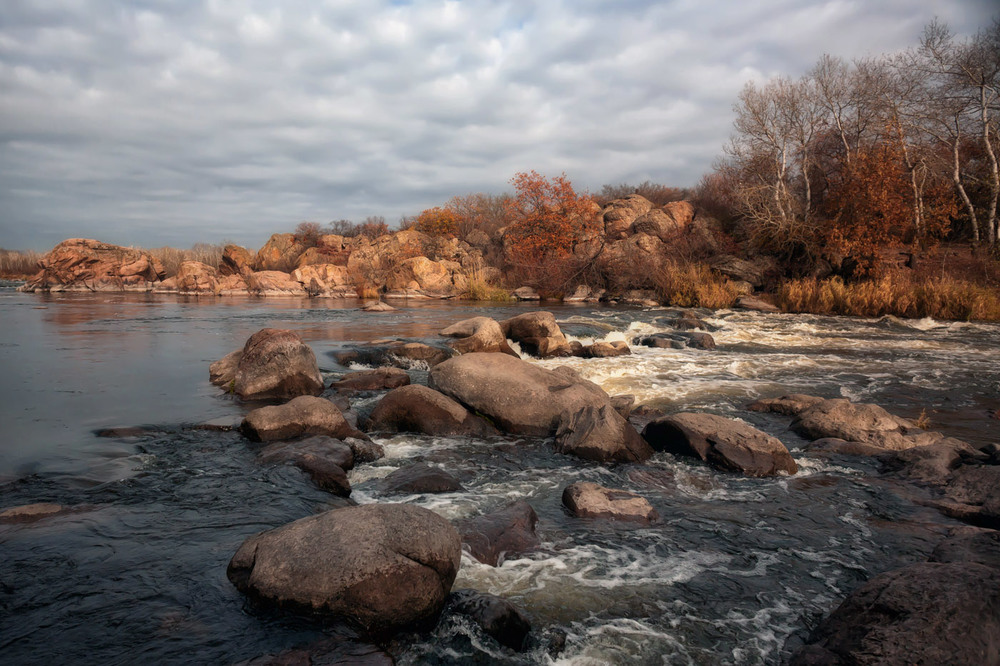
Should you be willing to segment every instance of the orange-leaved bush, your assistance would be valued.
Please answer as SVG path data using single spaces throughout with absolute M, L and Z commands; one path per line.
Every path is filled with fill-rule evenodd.
M 590 196 L 577 194 L 565 174 L 548 179 L 534 171 L 517 173 L 511 181 L 516 190 L 516 195 L 506 203 L 508 217 L 511 221 L 507 231 L 513 261 L 524 262 L 564 258 L 572 254 L 575 243 L 594 230 L 600 210 Z
M 450 238 L 456 235 L 459 225 L 459 219 L 455 212 L 449 208 L 434 207 L 421 212 L 414 225 L 414 230 L 433 236 Z

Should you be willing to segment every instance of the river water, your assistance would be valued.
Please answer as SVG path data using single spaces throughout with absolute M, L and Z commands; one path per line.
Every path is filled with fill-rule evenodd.
M 627 393 L 666 412 L 701 410 L 740 418 L 782 439 L 801 468 L 795 477 L 748 479 L 712 470 L 703 464 L 659 453 L 645 465 L 603 466 L 554 453 L 550 441 L 503 442 L 402 435 L 381 439 L 388 457 L 350 472 L 356 502 L 411 501 L 453 519 L 474 516 L 525 498 L 539 514 L 540 551 L 489 567 L 464 556 L 456 585 L 499 594 L 521 607 L 534 626 L 534 647 L 523 655 L 501 648 L 460 617 L 446 617 L 431 634 L 399 636 L 387 648 L 400 664 L 772 664 L 787 659 L 815 623 L 850 591 L 877 573 L 922 559 L 957 523 L 921 506 L 922 491 L 879 479 L 873 461 L 843 457 L 817 458 L 797 450 L 805 443 L 787 429 L 789 418 L 745 411 L 751 400 L 795 391 L 876 403 L 907 418 L 925 414 L 935 428 L 979 446 L 998 439 L 1000 421 L 990 415 L 1000 407 L 1000 327 L 987 324 L 863 319 L 705 311 L 702 316 L 717 329 L 715 351 L 634 348 L 634 355 L 610 359 L 562 359 L 539 362 L 547 366 L 569 364 L 612 394 Z M 328 629 L 320 620 L 254 607 L 227 582 L 225 566 L 245 537 L 338 504 L 294 468 L 257 465 L 252 447 L 236 433 L 191 428 L 197 423 L 237 423 L 247 408 L 208 384 L 208 366 L 262 327 L 294 328 L 312 346 L 328 381 L 346 372 L 329 354 L 350 345 L 388 336 L 440 344 L 436 332 L 449 323 L 480 314 L 501 319 L 538 306 L 416 302 L 390 313 L 365 314 L 351 301 L 217 299 L 101 294 L 28 295 L 0 287 L 0 418 L 0 508 L 36 502 L 57 502 L 74 510 L 33 523 L 0 525 L 0 654 L 6 664 L 231 663 L 317 641 Z M 560 507 L 561 490 L 579 479 L 640 493 L 658 510 L 662 520 L 649 529 L 571 518 Z M 624 339 L 664 329 L 675 310 L 553 305 L 551 309 L 567 334 L 583 341 Z M 459 477 L 466 491 L 444 495 L 382 497 L 376 480 L 416 460 L 441 466 Z M 138 436 L 98 437 L 100 428 L 148 425 Z M 566 647 L 558 652 L 547 645 L 563 633 Z M 426 380 L 425 370 L 412 368 L 414 381 Z

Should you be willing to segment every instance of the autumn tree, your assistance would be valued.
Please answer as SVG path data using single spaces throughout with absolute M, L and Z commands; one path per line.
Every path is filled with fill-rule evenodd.
M 413 226 L 416 231 L 432 236 L 444 238 L 454 238 L 458 231 L 459 220 L 455 212 L 449 208 L 434 207 L 422 211 L 417 218 Z

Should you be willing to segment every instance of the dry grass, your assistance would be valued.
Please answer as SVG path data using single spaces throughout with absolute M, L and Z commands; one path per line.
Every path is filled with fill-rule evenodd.
M 681 307 L 701 307 L 716 309 L 731 307 L 736 301 L 738 296 L 737 291 L 727 278 L 716 274 L 705 264 L 686 262 L 671 259 L 663 262 L 655 273 L 654 280 L 662 301 L 666 304 Z
M 480 301 L 505 302 L 513 300 L 510 291 L 500 286 L 491 283 L 483 277 L 481 272 L 477 270 L 469 274 L 468 283 L 468 289 L 464 297 L 469 300 Z
M 199 243 L 186 250 L 170 247 L 162 247 L 147 250 L 152 256 L 160 261 L 164 268 L 168 277 L 175 276 L 180 264 L 186 261 L 197 261 L 214 268 L 218 267 L 225 244 L 219 244 L 215 245 L 203 243 Z
M 0 247 L 0 278 L 13 279 L 24 279 L 35 275 L 39 269 L 37 264 L 43 255 L 34 251 L 23 251 L 7 250 Z
M 916 279 L 908 275 L 897 273 L 866 281 L 847 283 L 838 278 L 821 280 L 807 279 L 790 281 L 780 286 L 775 303 L 784 311 L 874 317 L 888 315 L 913 318 L 931 317 L 936 319 L 1000 321 L 1000 294 L 994 289 L 951 277 Z

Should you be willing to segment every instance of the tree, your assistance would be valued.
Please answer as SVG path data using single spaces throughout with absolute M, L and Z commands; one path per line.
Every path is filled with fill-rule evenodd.
M 458 232 L 459 220 L 454 211 L 448 208 L 434 207 L 422 211 L 413 225 L 416 231 L 440 238 L 454 238 Z
M 576 243 L 596 227 L 599 209 L 588 195 L 577 195 L 565 173 L 550 180 L 534 171 L 517 173 L 511 180 L 517 194 L 507 202 L 507 215 L 511 220 L 507 233 L 515 260 L 521 262 L 537 262 L 549 259 L 562 259 L 570 256 Z

